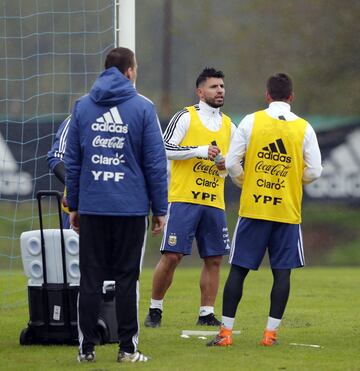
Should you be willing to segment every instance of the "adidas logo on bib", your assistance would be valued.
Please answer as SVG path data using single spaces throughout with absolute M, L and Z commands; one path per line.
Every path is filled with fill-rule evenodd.
M 266 146 L 262 148 L 262 150 L 257 153 L 257 156 L 262 159 L 272 160 L 289 163 L 291 162 L 291 156 L 286 156 L 287 152 L 284 144 L 281 138 L 280 138 L 275 140 L 275 141 L 270 143 Z

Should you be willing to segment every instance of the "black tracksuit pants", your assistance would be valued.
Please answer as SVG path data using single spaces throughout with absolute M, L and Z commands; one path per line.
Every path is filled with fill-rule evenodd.
M 80 274 L 81 272 L 78 306 L 79 337 L 80 353 L 91 351 L 98 342 L 98 334 L 96 326 L 100 310 L 103 280 L 115 280 L 116 309 L 120 349 L 131 354 L 137 350 L 139 329 L 138 325 L 139 277 L 143 254 L 145 250 L 145 243 L 148 220 L 146 216 L 114 216 L 80 215 Z

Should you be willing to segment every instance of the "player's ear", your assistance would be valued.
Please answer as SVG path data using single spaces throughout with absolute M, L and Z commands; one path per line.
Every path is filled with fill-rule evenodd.
M 268 91 L 267 89 L 265 92 L 265 98 L 267 103 L 271 103 L 273 100 L 271 97 L 269 92 Z
M 291 103 L 294 99 L 294 93 L 291 93 L 288 99 L 288 103 Z

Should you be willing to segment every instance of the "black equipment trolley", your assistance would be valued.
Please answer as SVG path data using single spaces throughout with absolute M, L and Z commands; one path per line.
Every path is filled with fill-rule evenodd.
M 61 206 L 62 194 L 57 191 L 38 191 L 37 197 L 39 217 L 41 244 L 43 284 L 37 285 L 28 285 L 29 322 L 27 327 L 20 332 L 20 345 L 45 344 L 65 344 L 74 345 L 78 343 L 77 313 L 77 300 L 79 289 L 79 284 L 75 284 L 69 285 L 67 276 L 65 244 L 61 210 Z M 43 197 L 56 197 L 59 220 L 61 244 L 61 253 L 63 282 L 59 283 L 48 283 L 46 263 L 46 253 L 43 222 L 42 201 Z M 108 324 L 113 328 L 116 328 L 115 309 L 114 297 L 109 304 L 109 295 L 107 295 L 106 303 L 106 309 L 103 304 L 102 312 L 99 317 L 97 325 L 99 332 L 99 343 L 117 342 L 117 335 L 114 335 L 114 331 L 110 331 Z

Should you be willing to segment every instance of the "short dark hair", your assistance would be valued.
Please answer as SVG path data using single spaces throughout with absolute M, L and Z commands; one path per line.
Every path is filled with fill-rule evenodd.
M 198 88 L 200 84 L 201 84 L 207 80 L 209 78 L 222 78 L 222 80 L 225 76 L 223 72 L 219 70 L 219 71 L 214 68 L 211 68 L 207 67 L 201 72 L 196 81 L 196 87 Z
M 127 48 L 123 47 L 118 47 L 111 50 L 110 51 L 107 55 L 105 61 L 105 69 L 107 69 L 111 67 L 117 67 L 120 72 L 124 74 L 129 68 L 134 67 L 135 63 L 135 56 L 134 52 Z
M 284 73 L 277 73 L 271 76 L 270 76 L 267 82 L 267 90 L 269 94 L 274 101 L 286 101 L 290 96 L 293 92 L 293 87 L 292 80 L 288 74 Z

